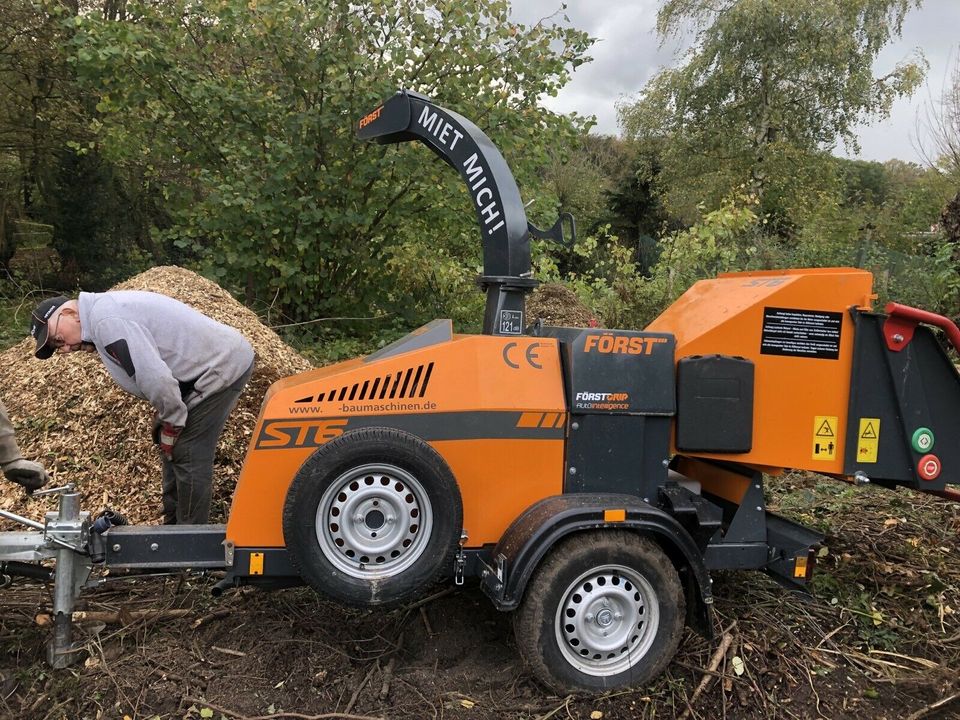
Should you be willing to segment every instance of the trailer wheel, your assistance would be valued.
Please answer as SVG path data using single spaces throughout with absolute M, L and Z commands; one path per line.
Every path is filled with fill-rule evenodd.
M 684 626 L 685 599 L 676 569 L 661 549 L 649 539 L 629 532 L 607 530 L 573 535 L 554 547 L 529 581 L 523 601 L 513 620 L 519 650 L 536 677 L 558 692 L 598 691 L 625 686 L 641 686 L 661 673 L 677 650 Z
M 367 606 L 397 603 L 418 596 L 452 567 L 462 528 L 462 503 L 457 483 L 442 457 L 423 440 L 402 431 L 386 428 L 367 428 L 348 432 L 322 446 L 302 465 L 289 489 L 283 512 L 284 539 L 292 564 L 309 586 L 323 594 L 350 605 Z

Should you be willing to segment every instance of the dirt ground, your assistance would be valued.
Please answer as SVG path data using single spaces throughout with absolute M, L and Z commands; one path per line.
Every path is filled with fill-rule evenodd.
M 47 630 L 36 625 L 34 616 L 51 605 L 49 589 L 22 581 L 0 594 L 0 717 L 37 719 L 152 718 L 379 718 L 520 719 L 721 718 L 960 718 L 960 505 L 912 493 L 855 488 L 804 475 L 780 481 L 769 500 L 784 513 L 828 532 L 812 597 L 789 593 L 757 572 L 731 572 L 715 574 L 717 640 L 710 642 L 689 632 L 668 672 L 651 687 L 596 696 L 558 697 L 539 685 L 522 666 L 514 644 L 510 616 L 496 612 L 476 586 L 438 588 L 426 601 L 388 612 L 349 610 L 301 588 L 271 591 L 244 588 L 215 599 L 208 593 L 217 578 L 203 575 L 116 579 L 83 595 L 85 610 L 118 611 L 128 624 L 84 624 L 87 660 L 66 671 L 51 671 L 42 662 Z M 130 620 L 142 609 L 184 611 L 182 618 Z M 718 648 L 725 648 L 715 672 L 706 672 Z

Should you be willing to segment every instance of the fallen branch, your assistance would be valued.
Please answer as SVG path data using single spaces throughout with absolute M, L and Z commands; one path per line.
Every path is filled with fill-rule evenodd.
M 360 693 L 369 681 L 375 670 L 379 668 L 379 661 L 373 663 L 367 673 L 353 693 L 347 705 L 346 710 L 347 714 L 352 709 L 358 698 Z
M 405 610 L 410 610 L 418 608 L 444 596 L 449 595 L 457 591 L 460 588 L 456 586 L 452 586 L 431 595 L 408 605 L 403 608 Z
M 390 685 L 393 675 L 396 663 L 397 653 L 402 649 L 405 634 L 401 632 L 398 638 L 395 650 L 393 651 L 389 660 L 384 670 L 382 683 L 378 698 L 383 702 L 388 697 L 390 689 Z
M 428 636 L 432 637 L 434 634 L 433 630 L 429 621 L 425 606 L 420 606 L 419 610 L 424 625 L 427 632 Z
M 316 715 L 310 715 L 294 712 L 283 712 L 257 716 L 246 716 L 241 713 L 227 709 L 198 698 L 184 696 L 181 700 L 181 705 L 188 704 L 203 706 L 221 714 L 244 720 L 275 720 L 281 718 L 294 718 L 298 720 L 385 720 L 379 716 L 365 716 L 342 713 L 327 713 Z
M 546 713 L 537 717 L 536 720 L 547 720 L 556 714 L 560 710 L 565 708 L 569 706 L 569 703 L 572 698 L 572 695 L 567 695 L 564 699 L 562 703 Z
M 211 650 L 213 650 L 225 654 L 237 657 L 245 657 L 248 655 L 244 652 L 222 647 L 216 646 L 211 646 Z
M 923 717 L 932 712 L 941 709 L 947 705 L 960 698 L 960 691 L 946 698 L 940 700 L 925 707 L 920 710 L 915 712 L 908 717 L 907 720 L 918 720 Z
M 693 705 L 709 684 L 730 647 L 733 641 L 732 631 L 735 627 L 738 621 L 734 621 L 723 634 L 720 645 L 714 653 L 704 675 L 687 704 L 687 707 L 677 720 L 685 720 L 690 716 Z
M 224 609 L 216 611 L 196 619 L 191 625 L 191 629 L 196 629 L 207 623 L 230 615 L 232 611 Z
M 169 610 L 141 610 L 137 611 L 123 610 L 114 612 L 106 611 L 74 611 L 71 616 L 73 622 L 81 623 L 86 622 L 100 622 L 108 624 L 121 624 L 126 625 L 145 620 L 165 620 L 181 618 L 191 615 L 193 611 L 189 609 L 171 609 Z M 54 624 L 53 614 L 45 613 L 36 614 L 35 621 L 39 627 L 48 627 Z

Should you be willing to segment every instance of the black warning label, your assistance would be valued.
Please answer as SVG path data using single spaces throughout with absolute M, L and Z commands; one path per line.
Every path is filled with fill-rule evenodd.
M 838 359 L 842 324 L 842 312 L 817 311 L 767 307 L 764 311 L 760 354 L 803 357 L 823 359 Z

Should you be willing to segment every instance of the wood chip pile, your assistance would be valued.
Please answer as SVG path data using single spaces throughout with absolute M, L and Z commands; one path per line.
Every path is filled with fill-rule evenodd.
M 541 285 L 527 297 L 526 308 L 529 324 L 540 319 L 546 325 L 583 328 L 592 327 L 598 327 L 600 323 L 596 315 L 582 303 L 576 294 L 570 288 L 558 283 L 549 283 Z
M 76 353 L 43 361 L 33 358 L 34 342 L 29 338 L 0 354 L 0 393 L 16 427 L 18 441 L 25 457 L 42 462 L 54 475 L 51 486 L 74 482 L 83 493 L 82 509 L 94 513 L 106 507 L 124 513 L 132 523 L 159 523 L 161 514 L 161 467 L 158 452 L 150 438 L 153 409 L 146 403 L 122 391 L 111 379 L 96 354 Z M 219 321 L 238 329 L 252 345 L 256 354 L 255 370 L 221 437 L 216 460 L 211 522 L 223 522 L 265 390 L 277 379 L 308 370 L 312 366 L 245 307 L 216 284 L 188 270 L 176 267 L 155 267 L 120 284 L 114 289 L 155 291 L 175 298 Z M 26 498 L 20 487 L 0 480 L 0 507 L 38 520 L 57 504 L 50 498 Z

